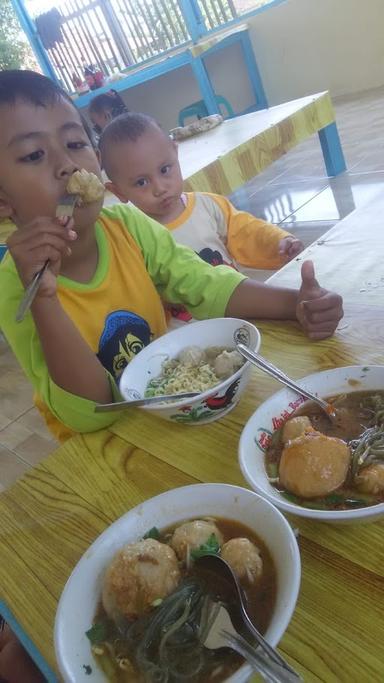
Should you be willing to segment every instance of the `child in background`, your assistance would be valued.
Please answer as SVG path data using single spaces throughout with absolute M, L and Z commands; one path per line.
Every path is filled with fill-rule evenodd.
M 204 260 L 214 265 L 225 264 L 236 268 L 238 264 L 252 268 L 265 269 L 277 269 L 300 253 L 304 247 L 301 241 L 278 227 L 237 209 L 223 196 L 201 192 L 183 193 L 182 186 L 183 182 L 178 157 L 176 143 L 164 132 L 153 118 L 142 114 L 130 113 L 115 118 L 103 132 L 100 142 L 100 149 L 105 170 L 111 181 L 107 186 L 122 202 L 130 201 L 148 215 L 168 228 L 176 241 L 191 248 Z
M 68 222 L 55 218 L 56 207 L 73 172 L 82 168 L 101 177 L 99 164 L 78 112 L 69 97 L 54 83 L 41 75 L 26 71 L 0 71 L 0 217 L 11 217 L 17 228 L 8 241 L 9 252 L 0 263 L 0 327 L 36 391 L 35 401 L 55 436 L 61 440 L 76 432 L 89 432 L 108 426 L 119 417 L 119 413 L 95 413 L 95 403 L 109 403 L 119 396 L 117 384 L 124 367 L 143 347 L 166 331 L 166 320 L 161 299 L 186 306 L 191 314 L 200 319 L 220 317 L 297 319 L 312 339 L 324 338 L 333 333 L 342 314 L 341 298 L 322 289 L 315 280 L 312 263 L 303 264 L 301 287 L 299 291 L 265 285 L 252 281 L 233 269 L 224 266 L 212 268 L 189 249 L 175 243 L 170 232 L 134 207 L 120 205 L 102 210 L 102 200 L 76 208 L 72 219 Z M 20 324 L 14 321 L 25 288 L 48 258 L 50 265 L 43 277 L 30 311 Z
M 129 111 L 124 101 L 121 97 L 115 90 L 111 89 L 109 92 L 100 94 L 91 100 L 88 112 L 95 131 L 98 136 L 102 133 L 103 129 L 116 117 Z

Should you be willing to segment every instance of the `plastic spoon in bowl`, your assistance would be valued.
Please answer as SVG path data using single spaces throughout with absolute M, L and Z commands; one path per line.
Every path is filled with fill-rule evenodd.
M 193 574 L 200 578 L 209 590 L 220 599 L 229 604 L 238 606 L 237 615 L 249 633 L 272 662 L 279 666 L 282 670 L 287 672 L 286 680 L 292 681 L 298 683 L 302 680 L 298 673 L 290 666 L 274 647 L 268 643 L 253 623 L 248 613 L 244 593 L 237 577 L 227 562 L 217 555 L 206 555 L 197 559 L 194 564 Z M 231 617 L 236 616 L 232 612 Z
M 250 362 L 300 395 L 313 401 L 326 413 L 330 420 L 334 422 L 337 418 L 337 414 L 334 408 L 331 404 L 305 389 L 295 382 L 279 369 L 260 355 L 252 351 L 247 347 L 241 343 L 237 343 L 236 347 L 239 353 Z
M 142 399 L 137 399 L 112 403 L 98 404 L 95 407 L 95 412 L 101 412 L 118 411 L 124 408 L 131 407 L 137 407 L 149 405 L 154 405 L 162 403 L 181 401 L 188 398 L 192 398 L 197 396 L 200 392 L 185 392 L 171 395 L 155 396 Z

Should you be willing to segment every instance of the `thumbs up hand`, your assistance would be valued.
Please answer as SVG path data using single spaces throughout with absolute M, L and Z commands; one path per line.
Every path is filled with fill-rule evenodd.
M 312 261 L 305 261 L 302 265 L 301 273 L 302 281 L 301 287 L 299 291 L 296 312 L 297 319 L 307 333 L 310 339 L 317 340 L 327 338 L 333 334 L 340 320 L 343 316 L 342 298 L 337 294 L 328 291 L 320 286 L 316 279 Z

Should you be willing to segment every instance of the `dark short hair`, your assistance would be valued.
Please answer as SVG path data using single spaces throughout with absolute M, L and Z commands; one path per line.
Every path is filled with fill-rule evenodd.
M 106 110 L 111 112 L 113 118 L 121 114 L 128 112 L 128 109 L 123 99 L 115 90 L 111 89 L 110 91 L 96 96 L 90 103 L 89 108 L 89 113 L 101 113 Z
M 54 104 L 62 98 L 73 104 L 71 99 L 67 93 L 56 83 L 49 78 L 36 72 L 25 70 L 6 70 L 0 72 L 0 105 L 12 105 L 18 100 L 23 100 L 38 106 L 48 106 Z
M 154 126 L 163 132 L 162 128 L 154 118 L 148 115 L 140 113 L 129 112 L 118 116 L 114 119 L 106 126 L 101 135 L 99 142 L 99 149 L 101 154 L 102 164 L 109 176 L 110 165 L 108 159 L 108 149 L 112 146 L 126 141 L 135 142 L 148 130 Z
M 78 113 L 81 119 L 85 131 L 91 142 L 93 147 L 95 147 L 94 139 L 89 125 L 85 119 L 76 108 L 71 98 L 59 85 L 49 78 L 33 71 L 25 70 L 6 70 L 0 72 L 0 106 L 5 105 L 14 105 L 16 101 L 21 100 L 34 105 L 44 107 L 54 105 L 62 99 L 71 104 Z

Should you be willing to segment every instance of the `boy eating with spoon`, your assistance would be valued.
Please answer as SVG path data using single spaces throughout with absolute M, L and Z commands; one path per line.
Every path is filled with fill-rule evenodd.
M 153 339 L 166 332 L 166 321 L 161 299 L 185 306 L 193 316 L 199 319 L 224 316 L 297 320 L 311 339 L 322 339 L 332 334 L 343 314 L 341 297 L 325 290 L 317 283 L 311 262 L 303 263 L 301 288 L 297 290 L 274 287 L 254 282 L 227 266 L 213 267 L 203 261 L 191 250 L 175 243 L 169 231 L 133 207 L 120 205 L 104 210 L 100 199 L 77 208 L 69 222 L 54 217 L 56 208 L 73 174 L 81 169 L 100 177 L 99 162 L 76 108 L 64 91 L 46 77 L 27 71 L 0 72 L 0 217 L 11 218 L 18 228 L 8 241 L 9 253 L 0 264 L 0 326 L 36 392 L 36 403 L 56 437 L 62 440 L 77 432 L 88 432 L 106 427 L 118 418 L 120 413 L 94 413 L 95 403 L 109 403 L 118 397 L 117 383 L 124 368 L 131 358 Z M 50 265 L 44 274 L 30 311 L 21 323 L 15 323 L 15 315 L 25 288 L 48 259 Z

